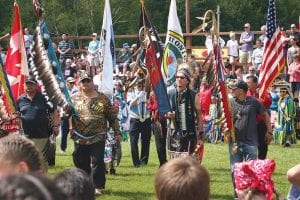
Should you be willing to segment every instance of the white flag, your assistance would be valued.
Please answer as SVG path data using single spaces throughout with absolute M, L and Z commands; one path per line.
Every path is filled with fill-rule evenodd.
M 112 22 L 111 11 L 110 7 L 109 0 L 105 0 L 104 14 L 100 40 L 100 50 L 101 56 L 103 60 L 102 82 L 101 84 L 100 91 L 107 95 L 112 95 L 113 93 L 113 69 L 115 65 L 115 56 L 114 39 L 114 35 Z
M 178 17 L 177 12 L 176 0 L 171 0 L 171 1 L 168 20 L 168 29 L 165 44 L 162 66 L 163 75 L 167 86 L 171 86 L 175 83 L 177 66 L 181 63 L 186 61 L 186 52 L 182 31 Z

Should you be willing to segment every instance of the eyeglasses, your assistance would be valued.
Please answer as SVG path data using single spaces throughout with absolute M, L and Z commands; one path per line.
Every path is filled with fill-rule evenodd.
M 187 77 L 181 76 L 176 76 L 176 79 L 185 79 Z
M 80 82 L 85 83 L 90 83 L 92 81 L 89 79 L 84 79 Z

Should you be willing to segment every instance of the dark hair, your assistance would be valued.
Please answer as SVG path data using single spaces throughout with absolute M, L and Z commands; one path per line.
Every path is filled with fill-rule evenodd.
M 58 187 L 62 189 L 68 196 L 70 199 L 75 200 L 82 200 L 80 199 L 89 200 L 93 200 L 95 199 L 94 190 L 95 189 L 93 185 L 92 181 L 86 172 L 80 169 L 76 168 L 71 168 L 65 170 L 54 177 L 54 181 Z
M 38 150 L 35 146 L 33 142 L 26 138 L 18 134 L 11 134 L 7 136 L 0 139 L 0 162 L 7 161 L 7 160 L 11 162 L 12 164 L 16 164 L 22 161 L 26 162 L 27 165 L 29 169 L 29 171 L 33 172 L 37 171 L 41 169 L 41 156 Z
M 257 77 L 253 75 L 249 75 L 247 78 L 247 79 L 251 79 L 253 83 L 258 83 L 258 78 Z
M 67 200 L 69 199 L 66 195 L 60 188 L 56 186 L 52 180 L 47 177 L 42 175 L 25 173 L 16 174 L 6 177 L 0 181 L 0 199 L 11 200 L 21 199 L 36 200 Z

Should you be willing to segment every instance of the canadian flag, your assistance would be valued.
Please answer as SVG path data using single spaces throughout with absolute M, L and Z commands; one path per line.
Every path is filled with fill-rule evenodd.
M 14 100 L 16 102 L 19 96 L 24 92 L 24 88 L 25 80 L 29 75 L 28 66 L 25 48 L 23 28 L 22 29 L 21 18 L 18 5 L 15 1 L 14 6 L 14 17 L 11 32 L 11 36 L 8 50 L 7 55 L 5 66 L 8 78 L 11 88 Z

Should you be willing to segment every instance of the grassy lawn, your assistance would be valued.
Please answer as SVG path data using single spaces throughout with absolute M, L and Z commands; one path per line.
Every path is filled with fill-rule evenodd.
M 115 175 L 107 175 L 106 194 L 96 199 L 105 200 L 123 200 L 128 199 L 132 200 L 145 199 L 154 200 L 155 198 L 153 182 L 155 173 L 159 166 L 155 146 L 154 139 L 152 137 L 150 153 L 150 157 L 148 165 L 140 168 L 136 168 L 132 167 L 132 162 L 130 152 L 130 146 L 129 142 L 123 142 L 122 144 L 123 156 L 119 167 L 116 168 L 117 174 Z M 211 199 L 222 199 L 220 200 L 232 199 L 233 190 L 231 180 L 229 168 L 229 161 L 228 148 L 226 144 L 213 144 L 205 143 L 205 152 L 202 164 L 208 169 L 211 179 Z M 277 190 L 284 196 L 286 196 L 289 186 L 289 184 L 286 178 L 286 171 L 291 167 L 299 163 L 300 163 L 300 156 L 297 154 L 300 153 L 300 145 L 298 144 L 290 148 L 286 148 L 276 145 L 270 145 L 269 147 L 268 158 L 274 159 L 276 162 L 276 168 L 273 176 Z M 73 167 L 73 164 L 71 154 L 73 150 L 73 146 L 71 141 L 69 141 L 67 155 L 57 155 L 56 160 L 56 166 L 49 169 L 50 175 L 53 175 L 61 171 L 66 168 Z

